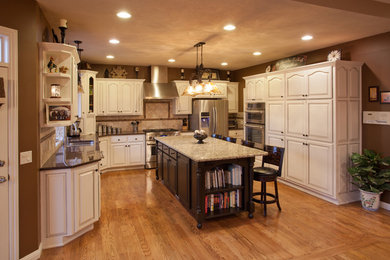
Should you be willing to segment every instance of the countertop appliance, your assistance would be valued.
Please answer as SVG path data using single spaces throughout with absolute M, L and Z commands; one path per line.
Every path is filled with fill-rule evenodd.
M 209 136 L 214 133 L 219 135 L 228 136 L 228 100 L 222 99 L 194 99 L 192 105 L 192 109 L 193 113 L 190 116 L 190 128 L 192 131 L 199 130 L 204 130 L 207 134 Z
M 144 129 L 143 132 L 145 132 L 145 140 L 146 144 L 145 155 L 145 169 L 153 169 L 157 167 L 157 153 L 156 142 L 154 138 L 154 137 L 165 136 L 175 136 L 180 135 L 180 131 L 176 129 Z
M 247 103 L 245 111 L 245 140 L 247 140 L 255 143 L 255 148 L 263 149 L 265 142 L 265 103 Z

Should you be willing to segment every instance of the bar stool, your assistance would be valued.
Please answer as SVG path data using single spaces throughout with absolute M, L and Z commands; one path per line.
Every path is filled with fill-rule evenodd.
M 223 136 L 225 137 L 222 137 L 222 139 L 229 142 L 236 143 L 237 139 L 238 138 L 228 137 L 230 136 L 227 137 Z
M 257 167 L 253 168 L 254 177 L 253 178 L 254 181 L 261 181 L 261 192 L 253 192 L 252 199 L 253 201 L 264 205 L 264 217 L 267 213 L 267 204 L 276 203 L 279 210 L 281 210 L 278 193 L 277 181 L 277 177 L 281 176 L 281 172 L 283 163 L 284 152 L 284 148 L 273 146 L 267 146 L 268 145 L 264 146 L 264 151 L 268 152 L 268 155 L 263 157 L 262 163 L 262 167 Z M 275 194 L 267 193 L 266 184 L 268 182 L 274 182 Z M 263 166 L 265 163 L 278 166 L 277 170 L 273 168 Z M 267 196 L 273 198 L 273 200 L 267 200 Z M 253 198 L 258 195 L 260 195 L 260 199 Z
M 254 144 L 255 145 L 253 142 L 245 140 L 241 140 L 241 144 L 248 147 L 254 148 Z
M 219 139 L 222 139 L 222 135 L 219 135 L 214 133 L 214 134 L 211 135 L 211 137 Z

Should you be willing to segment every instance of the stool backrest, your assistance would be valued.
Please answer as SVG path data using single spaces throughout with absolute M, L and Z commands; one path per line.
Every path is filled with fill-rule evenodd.
M 214 133 L 210 136 L 214 138 L 222 139 L 222 135 L 219 135 Z
M 265 163 L 275 165 L 279 167 L 278 170 L 278 176 L 281 176 L 281 172 L 283 164 L 284 153 L 285 149 L 280 147 L 264 145 L 264 151 L 268 152 L 268 155 L 263 157 L 262 164 L 262 166 L 263 168 Z
M 247 146 L 253 148 L 254 148 L 255 143 L 254 143 L 250 141 L 245 140 L 241 140 L 241 144 L 245 146 Z
M 229 137 L 230 136 L 227 137 L 223 136 L 222 139 L 229 142 L 236 143 L 237 138 Z

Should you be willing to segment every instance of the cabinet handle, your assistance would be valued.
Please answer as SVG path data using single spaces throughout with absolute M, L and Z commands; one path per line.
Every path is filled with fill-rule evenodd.
M 284 139 L 279 139 L 282 141 L 284 141 Z
M 98 172 L 98 169 L 95 169 L 95 172 Z
M 280 97 L 283 98 L 283 96 Z
M 281 131 L 281 135 L 282 134 L 285 132 Z

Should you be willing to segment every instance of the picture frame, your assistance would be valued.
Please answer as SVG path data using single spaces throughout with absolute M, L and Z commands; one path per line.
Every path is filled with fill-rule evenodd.
M 377 102 L 379 99 L 379 87 L 377 86 L 370 86 L 369 89 L 369 94 L 368 92 L 369 96 L 368 96 L 369 98 L 369 102 Z
M 56 103 L 54 104 L 46 104 L 46 121 L 47 123 L 58 122 L 67 122 L 71 121 L 71 105 L 66 103 L 60 104 L 61 103 Z
M 211 73 L 211 77 L 210 79 L 213 80 L 219 80 L 220 78 L 220 74 L 218 69 L 205 69 L 205 70 L 202 74 L 202 80 L 206 80 L 210 78 L 209 77 Z
M 380 94 L 380 103 L 383 104 L 390 104 L 390 91 L 381 91 Z

